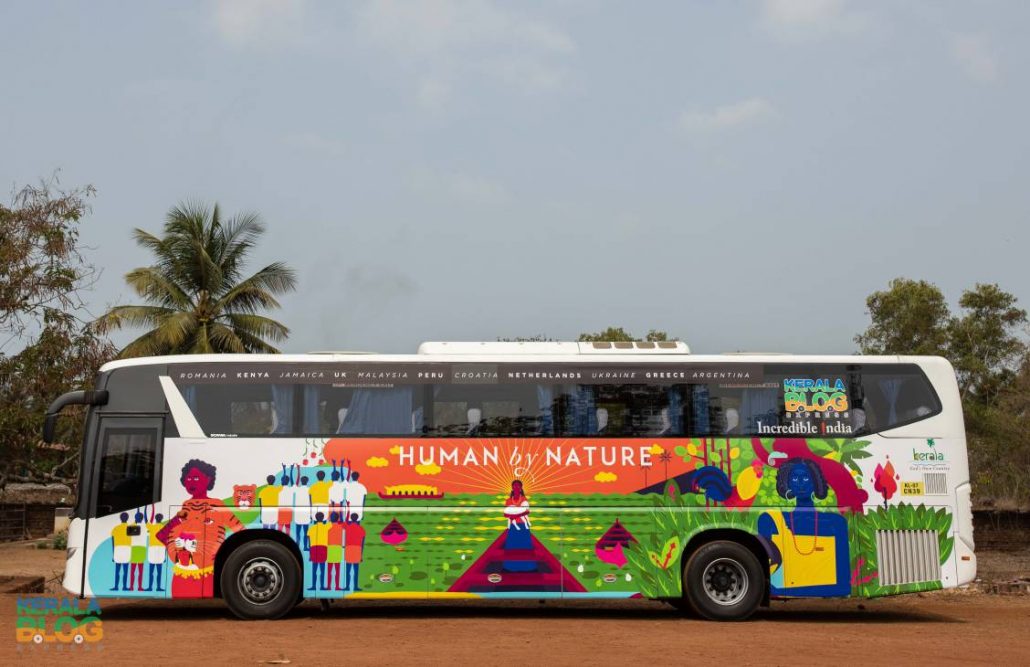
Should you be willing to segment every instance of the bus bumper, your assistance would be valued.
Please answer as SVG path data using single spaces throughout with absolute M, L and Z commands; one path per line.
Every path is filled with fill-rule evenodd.
M 85 596 L 83 577 L 85 553 L 85 521 L 78 518 L 73 518 L 68 528 L 67 549 L 67 556 L 64 575 L 62 583 L 63 588 L 74 595 L 81 597 Z

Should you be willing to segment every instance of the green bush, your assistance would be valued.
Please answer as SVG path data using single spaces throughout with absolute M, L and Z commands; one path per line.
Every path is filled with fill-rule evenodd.
M 52 548 L 55 550 L 67 550 L 67 543 L 68 535 L 66 530 L 62 530 L 55 534 L 52 540 Z

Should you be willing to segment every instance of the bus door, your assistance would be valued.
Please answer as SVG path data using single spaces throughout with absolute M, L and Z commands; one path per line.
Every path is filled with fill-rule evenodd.
M 158 504 L 161 496 L 161 467 L 163 436 L 163 418 L 155 416 L 100 416 L 96 452 L 88 478 L 88 487 L 79 491 L 89 494 L 84 565 L 85 593 L 100 597 L 167 597 L 170 564 L 166 550 L 158 537 L 161 524 L 169 518 Z

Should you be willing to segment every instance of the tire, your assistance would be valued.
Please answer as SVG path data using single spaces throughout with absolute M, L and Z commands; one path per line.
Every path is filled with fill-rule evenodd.
M 703 545 L 691 555 L 684 568 L 684 596 L 691 609 L 700 616 L 709 620 L 737 621 L 747 619 L 758 607 L 764 598 L 766 582 L 766 575 L 758 558 L 746 547 L 735 541 L 715 541 Z
M 277 542 L 259 539 L 248 542 L 235 549 L 227 558 L 220 572 L 220 583 L 222 595 L 231 611 L 240 618 L 247 620 L 280 618 L 293 609 L 302 594 L 301 574 L 299 565 L 292 552 L 288 548 Z

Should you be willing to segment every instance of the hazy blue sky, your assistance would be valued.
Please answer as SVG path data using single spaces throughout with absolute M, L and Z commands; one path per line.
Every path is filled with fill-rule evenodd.
M 186 197 L 218 200 L 227 210 L 258 210 L 270 228 L 257 260 L 283 259 L 300 270 L 300 288 L 276 315 L 294 330 L 285 350 L 354 349 L 407 352 L 423 340 L 471 340 L 542 333 L 564 339 L 614 323 L 639 332 L 655 326 L 687 340 L 699 353 L 741 349 L 806 352 L 851 352 L 853 335 L 865 325 L 864 297 L 897 275 L 933 280 L 954 300 L 976 281 L 997 282 L 1030 303 L 1030 132 L 1030 2 L 796 0 L 614 3 L 574 0 L 544 3 L 224 1 L 216 2 L 11 2 L 1 2 L 0 183 L 8 190 L 60 170 L 63 186 L 93 183 L 100 191 L 83 233 L 105 275 L 90 298 L 94 311 L 133 299 L 121 276 L 149 260 L 130 240 L 131 227 L 159 230 L 168 207 Z

